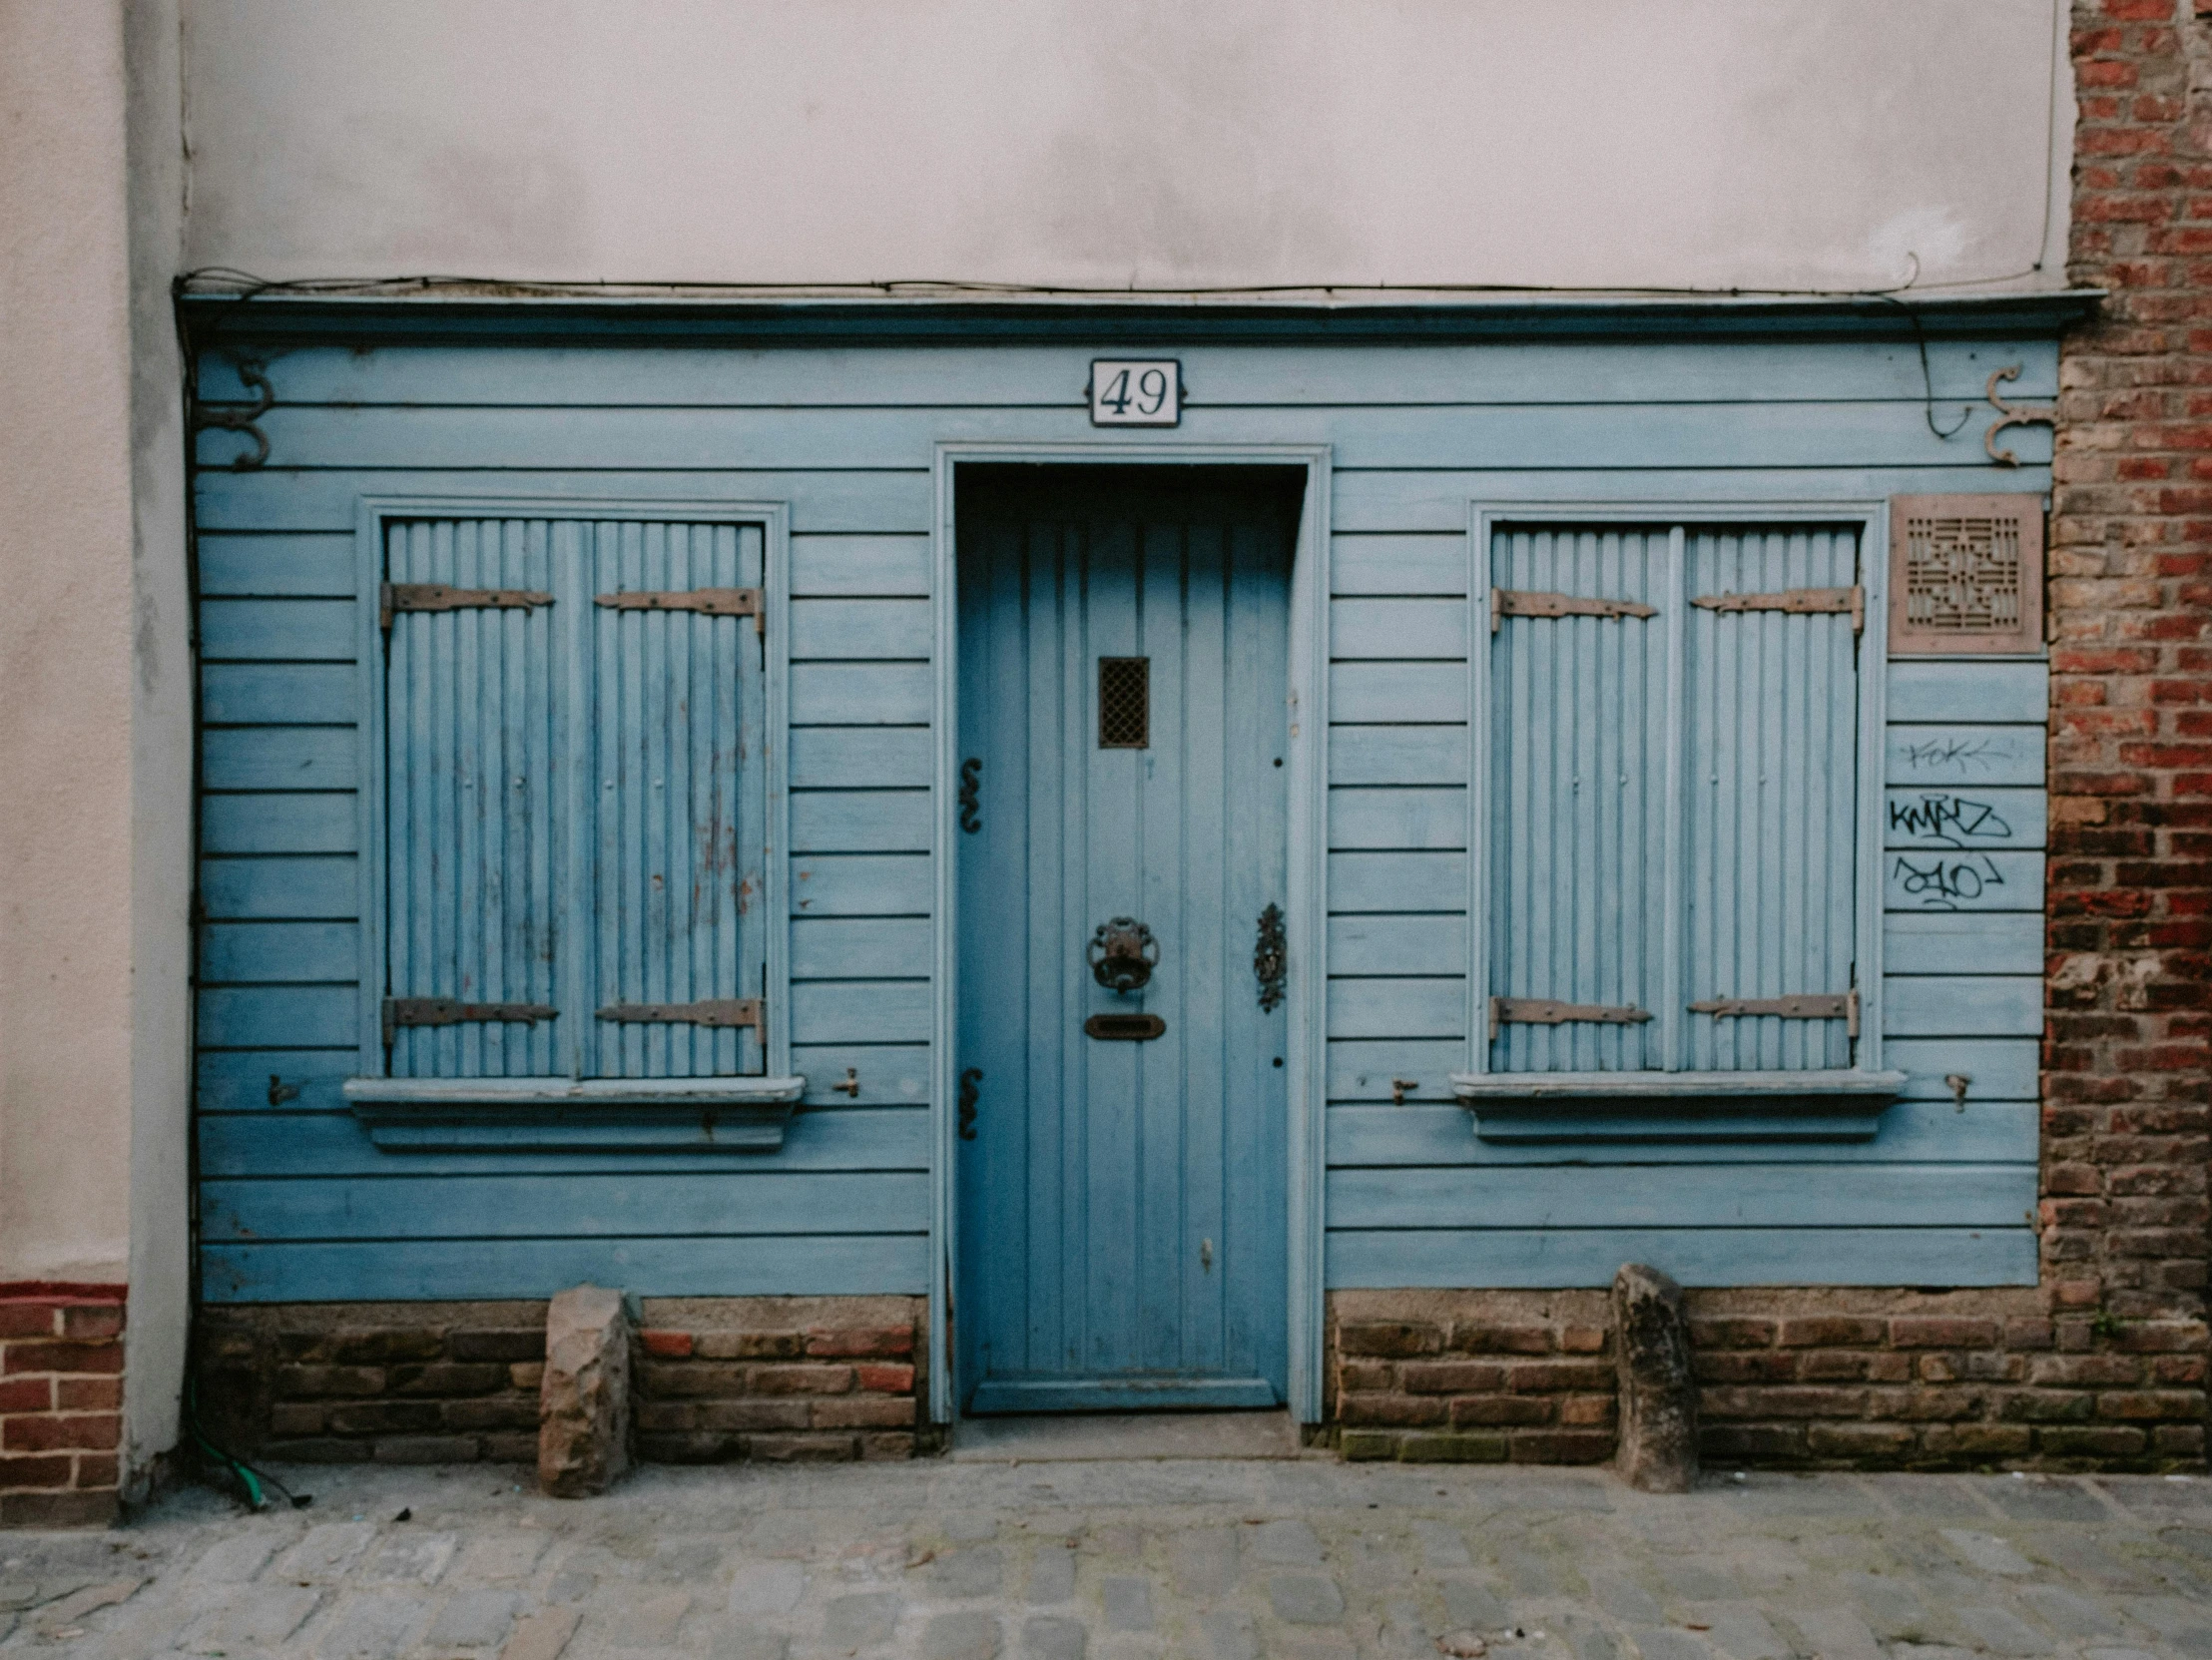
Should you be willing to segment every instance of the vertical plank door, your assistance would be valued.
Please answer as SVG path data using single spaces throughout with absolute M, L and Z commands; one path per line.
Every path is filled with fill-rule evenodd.
M 1287 588 L 1299 501 L 1272 474 L 1102 466 L 1094 469 L 974 469 L 959 486 L 962 757 L 977 762 L 973 831 L 959 836 L 960 1072 L 971 1098 L 959 1172 L 961 1253 L 954 1308 L 966 1408 L 973 1412 L 1279 1403 L 1286 1387 L 1285 1007 L 1264 1008 L 1254 959 L 1263 911 L 1286 903 Z M 1099 927 L 1122 916 L 1146 925 L 1159 950 L 1149 983 L 1124 993 L 1099 984 L 1086 953 Z M 1139 1014 L 1164 1022 L 1160 1036 L 1139 1042 L 1092 1036 L 1085 1022 Z

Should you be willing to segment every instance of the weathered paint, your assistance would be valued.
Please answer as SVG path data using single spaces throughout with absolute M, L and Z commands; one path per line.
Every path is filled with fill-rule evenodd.
M 231 472 L 238 434 L 208 434 L 199 484 L 208 700 L 202 1091 L 204 1155 L 241 1237 L 211 1248 L 211 1296 L 384 1296 L 465 1280 L 474 1295 L 531 1295 L 591 1266 L 641 1290 L 924 1291 L 927 1239 L 903 1195 L 929 1170 L 931 1095 L 932 802 L 931 446 L 949 438 L 1085 442 L 1081 342 L 915 348 L 288 347 L 271 355 L 270 465 Z M 1909 1080 L 1869 1144 L 1553 1148 L 1479 1143 L 1445 1081 L 1469 1062 L 1467 793 L 1477 558 L 1466 537 L 1470 502 L 1724 502 L 1754 523 L 1832 524 L 1819 504 L 1877 504 L 1892 492 L 2047 487 L 2038 431 L 2015 434 L 2029 465 L 1993 470 L 1973 426 L 1945 440 L 1928 428 L 1916 345 L 1898 339 L 1401 347 L 1194 345 L 1183 353 L 1192 407 L 1168 443 L 1326 442 L 1333 447 L 1328 1067 L 1332 1283 L 1345 1285 L 1600 1283 L 1629 1254 L 1705 1282 L 2032 1278 L 2035 1049 L 2020 928 L 2040 906 L 2042 668 L 2035 662 L 1891 664 L 1881 887 L 1888 916 L 1885 1055 Z M 426 1155 L 383 1214 L 297 1192 L 400 1168 L 361 1140 L 335 1098 L 358 1042 L 356 847 L 342 811 L 360 775 L 342 688 L 358 668 L 350 547 L 361 494 L 790 503 L 792 1067 L 810 1082 L 786 1149 L 744 1169 L 824 1186 L 820 1203 L 734 1211 L 689 1245 L 659 1232 L 650 1203 L 605 1204 L 681 1167 L 622 1155 Z M 2021 361 L 2020 397 L 2052 396 L 2055 352 L 2047 339 L 1931 339 L 1936 395 L 1974 396 L 1991 368 Z M 1655 1209 L 1648 1166 L 1760 1167 L 1737 1211 L 1699 1211 L 1710 1181 Z M 529 1179 L 532 1240 L 490 1239 L 501 1183 Z M 1511 1164 L 1513 1207 L 1486 1214 L 1452 1173 Z M 1797 629 L 1849 620 L 1730 617 L 1725 626 Z M 204 384 L 239 395 L 228 352 L 213 353 Z M 1962 1112 L 1944 1077 L 1971 1075 Z

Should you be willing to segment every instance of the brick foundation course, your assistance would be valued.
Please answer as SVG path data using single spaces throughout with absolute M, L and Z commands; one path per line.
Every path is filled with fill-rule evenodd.
M 120 1504 L 126 1287 L 35 1282 L 0 1284 L 0 1527 L 102 1526 L 116 1519 Z
M 222 1305 L 203 1309 L 199 1320 L 197 1374 L 201 1420 L 212 1439 L 239 1455 L 307 1462 L 535 1462 L 546 1310 L 544 1302 Z M 914 1451 L 927 1303 L 910 1297 L 644 1299 L 633 1372 L 637 1455 L 645 1461 L 837 1460 L 910 1456 Z
M 905 1297 L 645 1300 L 637 1421 L 640 1456 L 650 1461 L 709 1462 L 746 1458 L 786 1461 L 905 1458 L 914 1454 L 925 1374 L 927 1308 L 925 1300 Z
M 2193 1320 L 2102 1321 L 2050 1310 L 2037 1288 L 1941 1291 L 1822 1288 L 1691 1290 L 1685 1295 L 1700 1392 L 1701 1452 L 1710 1463 L 1761 1467 L 2162 1469 L 2201 1468 L 2205 1449 L 2205 1331 Z M 1345 1457 L 1583 1464 L 1611 1458 L 1615 1443 L 1616 1390 L 1609 1297 L 1596 1290 L 1551 1292 L 1364 1291 L 1330 1296 L 1326 1395 Z

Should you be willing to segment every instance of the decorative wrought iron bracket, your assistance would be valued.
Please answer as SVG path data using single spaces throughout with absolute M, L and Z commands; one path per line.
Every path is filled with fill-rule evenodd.
M 2033 424 L 2055 425 L 2056 405 L 2013 404 L 1998 395 L 1997 386 L 2000 381 L 2012 381 L 2022 373 L 2022 365 L 2015 364 L 1990 373 L 1984 390 L 1987 402 L 1999 412 L 2000 418 L 1988 427 L 1984 436 L 1985 450 L 1994 463 L 2006 466 L 2019 466 L 2017 455 L 2009 448 L 1999 450 L 1995 441 L 1999 433 L 2009 426 Z
M 256 423 L 275 404 L 274 390 L 261 363 L 243 358 L 236 367 L 241 383 L 257 390 L 258 402 L 246 408 L 222 407 L 205 404 L 195 398 L 192 410 L 193 430 L 217 429 L 241 432 L 251 438 L 256 446 L 253 452 L 237 455 L 227 465 L 234 471 L 253 470 L 266 464 L 271 454 L 271 443 Z
M 1258 918 L 1258 934 L 1253 961 L 1254 972 L 1259 983 L 1259 1007 L 1266 1012 L 1272 1012 L 1284 1001 L 1287 972 L 1287 944 L 1283 913 L 1278 905 L 1272 902 Z
M 983 764 L 980 759 L 970 757 L 962 763 L 957 798 L 959 828 L 963 832 L 973 834 L 981 830 L 979 795 L 980 777 Z

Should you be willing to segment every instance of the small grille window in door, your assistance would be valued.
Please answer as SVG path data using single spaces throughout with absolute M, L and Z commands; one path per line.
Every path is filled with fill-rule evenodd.
M 1149 659 L 1144 657 L 1102 657 L 1099 661 L 1098 709 L 1100 749 L 1144 749 L 1149 747 Z

